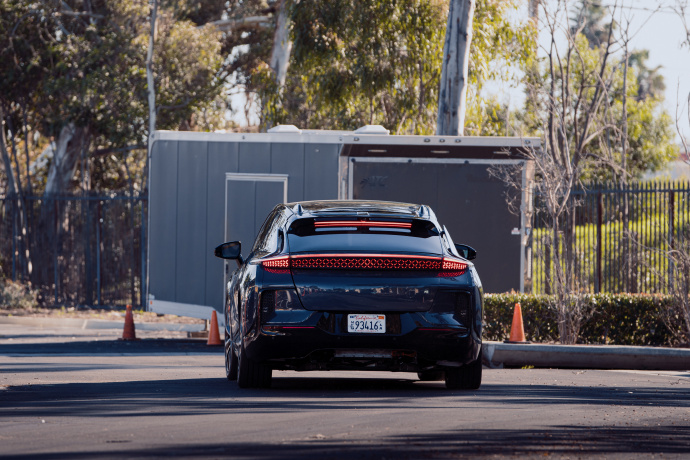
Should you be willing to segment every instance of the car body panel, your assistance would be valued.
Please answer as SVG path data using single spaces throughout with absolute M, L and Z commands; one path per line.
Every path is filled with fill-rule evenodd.
M 245 263 L 233 272 L 227 286 L 225 313 L 227 345 L 237 356 L 242 348 L 248 357 L 273 369 L 317 370 L 344 369 L 411 371 L 442 370 L 462 366 L 476 361 L 480 355 L 481 347 L 483 294 L 479 277 L 472 263 L 465 260 L 467 269 L 461 272 L 444 272 L 428 270 L 277 269 L 269 268 L 262 263 L 273 258 L 327 253 L 332 255 L 373 254 L 390 254 L 440 258 L 459 257 L 429 208 L 404 203 L 366 202 L 336 202 L 322 201 L 278 205 L 262 228 L 265 245 L 257 239 Z M 416 221 L 415 225 L 433 226 L 430 236 L 424 238 L 424 244 L 414 245 L 418 238 L 409 238 L 410 246 L 400 243 L 406 241 L 390 233 L 386 245 L 380 244 L 387 231 L 370 235 L 366 229 L 354 243 L 345 238 L 339 244 L 320 242 L 306 251 L 290 252 L 294 240 L 290 234 L 291 224 L 301 219 L 393 219 L 399 221 Z M 385 315 L 386 333 L 359 333 L 347 332 L 348 314 L 367 313 Z M 288 292 L 289 309 L 262 307 L 262 299 Z M 294 246 L 304 250 L 304 240 Z

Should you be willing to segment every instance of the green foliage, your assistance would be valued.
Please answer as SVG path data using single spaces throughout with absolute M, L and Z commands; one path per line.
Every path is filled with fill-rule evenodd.
M 677 341 L 678 332 L 682 330 L 682 318 L 676 318 L 669 327 L 676 329 L 674 333 L 663 320 L 664 312 L 670 308 L 675 300 L 672 296 L 637 294 L 585 294 L 578 297 L 585 302 L 585 317 L 582 322 L 578 343 L 591 344 L 671 346 L 684 345 Z M 515 304 L 520 302 L 526 339 L 537 342 L 556 342 L 559 336 L 557 317 L 550 304 L 553 300 L 551 296 L 508 293 L 510 294 L 486 294 L 484 301 L 484 340 L 502 341 L 508 339 Z
M 285 87 L 281 93 L 271 81 L 271 72 L 267 65 L 270 47 L 254 41 L 250 52 L 253 56 L 262 55 L 261 61 L 246 61 L 242 72 L 249 87 L 258 93 L 262 103 L 262 118 L 271 123 L 288 123 L 303 127 L 333 129 L 352 129 L 367 124 L 382 124 L 397 134 L 429 134 L 435 131 L 439 88 L 448 4 L 447 0 L 402 0 L 398 1 L 368 0 L 355 2 L 344 0 L 294 1 L 291 12 L 294 43 L 292 60 Z M 512 1 L 484 0 L 476 3 L 469 73 L 471 90 L 468 97 L 467 133 L 475 135 L 503 132 L 504 117 L 498 116 L 502 110 L 495 100 L 483 100 L 480 87 L 489 79 L 510 77 L 506 71 L 509 65 L 522 63 L 533 49 L 531 27 L 508 21 L 509 14 L 518 4 Z M 259 33 L 248 31 L 246 37 L 259 38 Z
M 621 53 L 611 54 L 612 50 L 607 48 L 610 25 L 604 22 L 606 10 L 590 2 L 582 2 L 579 10 L 573 18 L 570 32 L 574 34 L 571 48 L 554 55 L 553 75 L 547 58 L 533 59 L 525 78 L 528 94 L 524 111 L 518 115 L 525 135 L 544 136 L 547 114 L 553 114 L 556 121 L 562 121 L 565 125 L 559 128 L 555 145 L 566 149 L 571 156 L 582 154 L 582 164 L 577 160 L 573 166 L 578 168 L 578 181 L 615 181 L 640 179 L 645 172 L 658 170 L 678 155 L 673 119 L 663 108 L 663 92 L 665 85 L 658 68 L 647 67 L 648 50 L 631 51 L 628 59 L 627 82 L 624 89 L 625 58 Z M 623 100 L 625 94 L 627 101 L 627 138 L 625 138 Z M 602 101 L 589 106 L 595 95 L 601 93 L 603 84 L 605 96 Z M 625 172 L 622 171 L 624 146 L 626 150 Z M 589 127 L 587 132 L 582 131 L 585 126 Z M 562 100 L 569 102 L 561 105 Z
M 4 81 L 0 100 L 9 126 L 23 127 L 27 134 L 39 133 L 45 141 L 53 141 L 68 122 L 87 129 L 90 189 L 123 189 L 134 175 L 136 183 L 141 183 L 148 129 L 148 109 L 145 62 L 150 30 L 148 1 L 124 0 L 113 2 L 87 2 L 79 0 L 33 3 L 10 0 L 0 0 L 0 80 Z M 222 64 L 220 34 L 213 28 L 199 28 L 196 22 L 206 18 L 200 10 L 201 3 L 190 0 L 163 2 L 159 13 L 154 58 L 154 72 L 157 89 L 158 129 L 175 129 L 188 125 L 194 114 L 212 107 L 223 89 L 222 82 L 216 78 Z M 38 156 L 38 151 L 28 152 L 27 164 Z M 23 176 L 30 178 L 26 166 L 22 164 Z M 41 171 L 32 173 L 41 177 Z

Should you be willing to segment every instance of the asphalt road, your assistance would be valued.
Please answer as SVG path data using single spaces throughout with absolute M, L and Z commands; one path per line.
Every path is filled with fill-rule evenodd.
M 277 459 L 290 458 L 442 459 L 451 458 L 690 458 L 690 373 L 680 372 L 526 369 L 485 369 L 482 388 L 477 391 L 447 391 L 441 382 L 418 382 L 413 374 L 335 372 L 275 372 L 273 389 L 244 391 L 224 378 L 222 351 L 194 340 L 149 338 L 135 342 L 117 342 L 115 334 L 95 336 L 76 331 L 49 334 L 0 329 L 0 458 L 51 459 L 174 457 Z

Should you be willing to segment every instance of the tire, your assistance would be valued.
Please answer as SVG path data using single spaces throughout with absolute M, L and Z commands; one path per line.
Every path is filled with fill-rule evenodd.
M 238 374 L 238 361 L 237 356 L 233 350 L 232 343 L 226 331 L 225 344 L 225 364 L 226 376 L 229 381 L 233 381 L 237 380 Z
M 248 358 L 245 351 L 244 346 L 241 346 L 239 355 L 238 364 L 237 380 L 239 388 L 268 388 L 271 386 L 272 376 L 272 369 L 269 367 L 256 362 Z
M 444 380 L 444 371 L 421 371 L 417 373 L 417 374 L 420 381 L 439 381 Z
M 447 389 L 460 389 L 475 390 L 481 387 L 482 375 L 482 354 L 480 350 L 478 358 L 474 361 L 468 364 L 458 368 L 450 368 L 445 371 L 445 381 Z

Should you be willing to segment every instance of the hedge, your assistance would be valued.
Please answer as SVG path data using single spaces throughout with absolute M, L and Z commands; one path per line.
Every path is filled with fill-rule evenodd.
M 679 339 L 683 323 L 679 317 L 673 325 L 677 334 L 672 333 L 664 322 L 662 313 L 674 300 L 672 296 L 664 295 L 632 294 L 586 294 L 581 296 L 585 302 L 585 314 L 580 331 L 578 343 L 589 344 L 631 345 L 648 346 L 689 346 Z M 557 314 L 547 305 L 551 296 L 525 294 L 507 293 L 505 294 L 486 294 L 484 300 L 484 340 L 505 341 L 509 336 L 515 304 L 520 302 L 526 339 L 536 342 L 559 342 Z

